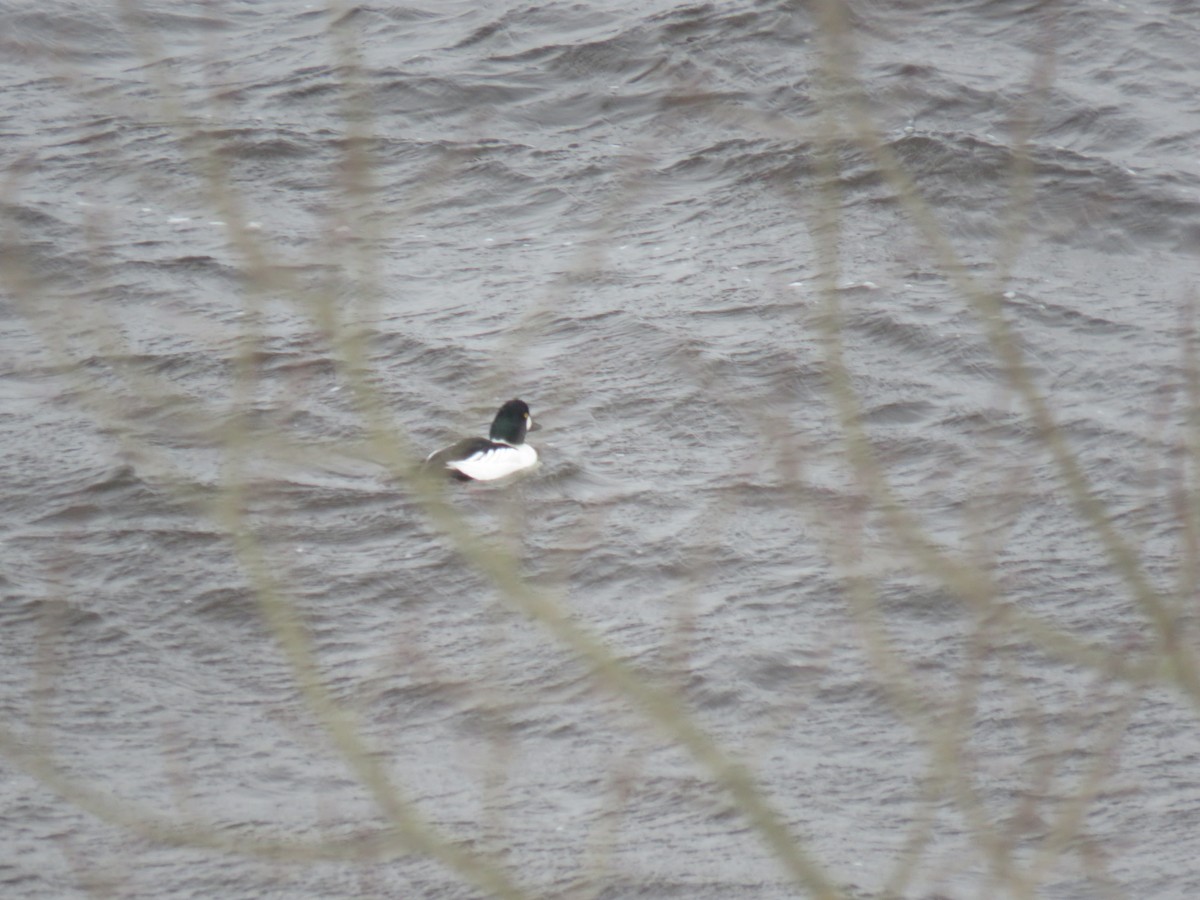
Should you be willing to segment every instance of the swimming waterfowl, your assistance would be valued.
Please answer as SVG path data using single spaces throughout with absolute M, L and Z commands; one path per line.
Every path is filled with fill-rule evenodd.
M 526 433 L 534 428 L 528 404 L 519 399 L 512 399 L 503 404 L 494 418 L 487 438 L 467 438 L 428 455 L 424 466 L 444 469 L 457 480 L 479 480 L 483 481 L 499 479 L 536 465 L 538 458 L 536 450 L 525 442 Z

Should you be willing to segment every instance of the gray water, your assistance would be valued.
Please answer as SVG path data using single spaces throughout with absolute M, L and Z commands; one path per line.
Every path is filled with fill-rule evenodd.
M 514 485 L 456 487 L 452 503 L 485 536 L 515 527 L 524 571 L 631 665 L 677 688 L 703 727 L 749 766 L 793 833 L 847 892 L 873 897 L 892 877 L 914 835 L 928 827 L 904 897 L 1010 896 L 996 857 L 1030 867 L 1081 794 L 1083 819 L 1033 892 L 1043 897 L 1194 897 L 1200 890 L 1200 731 L 1193 706 L 1169 687 L 1135 688 L 983 628 L 956 595 L 922 576 L 861 505 L 838 425 L 819 320 L 818 31 L 805 5 L 768 2 L 433 3 L 328 9 L 291 3 L 148 3 L 135 21 L 102 4 L 49 1 L 0 7 L 4 238 L 2 468 L 0 890 L 4 897 L 472 897 L 480 890 L 420 852 L 380 861 L 282 863 L 155 841 L 110 821 L 124 806 L 211 825 L 227 838 L 371 838 L 382 817 L 307 709 L 216 507 L 230 463 L 225 426 L 251 413 L 249 521 L 312 637 L 327 685 L 438 833 L 494 858 L 530 896 L 772 898 L 804 895 L 699 766 L 468 567 L 367 443 L 351 380 L 297 287 L 328 299 L 366 348 L 366 378 L 415 453 L 484 429 L 499 402 L 518 395 L 532 404 L 542 467 Z M 1015 121 L 1032 108 L 1032 194 L 1003 309 L 1091 484 L 1163 588 L 1179 573 L 1183 312 L 1193 298 L 1200 231 L 1200 7 L 1185 2 L 860 2 L 851 3 L 858 66 L 880 135 L 917 182 L 971 273 L 994 278 L 1013 184 Z M 1084 641 L 1138 657 L 1154 633 L 1061 489 L 1055 467 L 966 304 L 864 149 L 840 147 L 840 285 L 847 359 L 870 436 L 903 504 L 952 551 L 985 551 L 1003 599 Z M 964 757 L 981 816 L 1009 846 L 991 858 L 957 802 L 927 797 L 943 763 L 891 699 L 836 562 L 861 539 L 889 634 L 936 714 L 975 686 Z M 32 773 L 23 746 L 102 795 L 98 811 Z M 250 245 L 265 246 L 277 282 L 253 284 Z M 256 341 L 251 387 L 235 373 L 246 333 Z M 1055 54 L 1044 95 L 1030 88 L 1047 49 Z

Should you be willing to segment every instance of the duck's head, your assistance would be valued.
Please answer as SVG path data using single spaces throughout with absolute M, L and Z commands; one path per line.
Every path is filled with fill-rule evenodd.
M 534 425 L 528 405 L 523 400 L 513 399 L 503 404 L 497 413 L 491 426 L 489 437 L 492 441 L 502 442 L 513 445 L 520 445 L 524 442 L 527 431 L 534 430 Z

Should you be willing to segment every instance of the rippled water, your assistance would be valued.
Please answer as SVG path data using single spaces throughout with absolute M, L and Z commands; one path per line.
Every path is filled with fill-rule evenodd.
M 220 517 L 218 485 L 231 473 L 225 426 L 250 410 L 249 515 L 288 597 L 303 613 L 329 684 L 429 822 L 475 849 L 493 851 L 531 896 L 771 898 L 803 895 L 704 773 L 466 566 L 366 444 L 353 384 L 300 292 L 327 299 L 366 337 L 367 378 L 418 452 L 484 428 L 501 400 L 520 395 L 534 407 L 542 469 L 514 486 L 458 488 L 453 502 L 483 534 L 509 533 L 531 578 L 636 667 L 678 685 L 703 726 L 752 767 L 789 826 L 841 885 L 871 897 L 887 883 L 914 834 L 931 829 L 904 896 L 984 896 L 1006 880 L 954 801 L 925 802 L 945 763 L 893 705 L 835 563 L 864 537 L 890 635 L 935 705 L 951 709 L 974 684 L 966 748 L 980 813 L 1030 866 L 1079 795 L 1090 794 L 1069 848 L 1040 880 L 1037 897 L 1190 897 L 1200 892 L 1196 712 L 1169 690 L 1135 691 L 978 627 L 965 604 L 921 577 L 861 509 L 831 397 L 818 314 L 818 36 L 806 5 L 781 3 L 437 3 L 326 8 L 285 3 L 148 4 L 134 21 L 114 8 L 58 1 L 0 7 L 5 265 L 0 393 L 4 489 L 0 704 L 19 746 L 40 734 L 70 777 L 151 811 L 210 822 L 229 835 L 329 838 L 374 833 L 381 815 L 310 716 Z M 972 274 L 997 278 L 1022 116 L 1034 115 L 1024 241 L 1004 286 L 1006 315 L 1090 480 L 1162 586 L 1178 574 L 1182 312 L 1193 298 L 1200 224 L 1199 7 L 1184 3 L 859 2 L 851 4 L 860 73 L 882 138 L 913 177 Z M 985 555 L 1006 599 L 1089 642 L 1144 650 L 1152 632 L 1058 486 L 1056 470 L 968 307 L 867 153 L 845 143 L 840 154 L 840 274 L 846 352 L 869 432 L 903 503 L 940 542 Z M 286 864 L 163 845 L 96 818 L 11 763 L 0 761 L 0 884 L 6 897 L 476 897 L 460 876 L 419 854 L 385 862 Z M 244 335 L 254 336 L 253 379 L 238 378 Z M 1053 49 L 1049 83 L 1038 89 L 1038 60 Z M 264 269 L 245 250 L 260 242 L 272 263 Z M 794 467 L 807 490 L 786 489 Z

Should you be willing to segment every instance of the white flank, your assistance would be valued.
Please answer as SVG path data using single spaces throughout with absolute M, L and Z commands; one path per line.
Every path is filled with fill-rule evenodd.
M 527 443 L 517 446 L 507 446 L 493 449 L 473 455 L 465 459 L 447 463 L 447 467 L 455 469 L 473 479 L 480 480 L 492 480 L 499 479 L 534 465 L 538 459 L 537 451 Z

